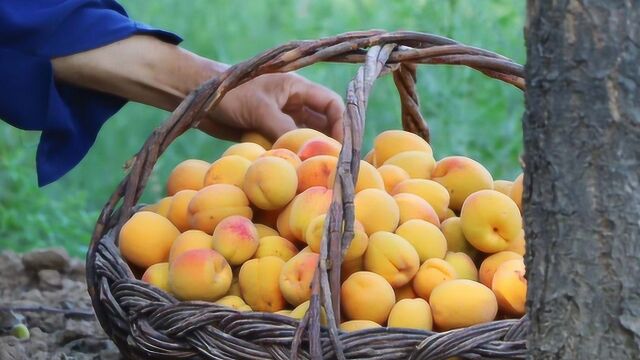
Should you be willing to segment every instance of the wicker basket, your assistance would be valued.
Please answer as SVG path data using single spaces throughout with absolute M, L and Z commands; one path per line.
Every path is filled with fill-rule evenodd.
M 130 164 L 130 170 L 106 204 L 97 222 L 87 257 L 87 281 L 94 309 L 103 328 L 126 357 L 133 359 L 311 359 L 326 358 L 349 359 L 445 359 L 455 356 L 472 359 L 499 358 L 525 358 L 528 319 L 503 320 L 442 333 L 396 328 L 378 328 L 346 333 L 337 330 L 335 322 L 339 315 L 339 293 L 340 267 L 342 251 L 347 248 L 353 235 L 354 213 L 353 209 L 354 179 L 358 171 L 367 101 L 374 80 L 391 72 L 401 99 L 403 128 L 429 140 L 429 130 L 420 113 L 415 86 L 415 64 L 436 64 L 465 65 L 523 90 L 523 68 L 507 58 L 439 36 L 412 32 L 367 31 L 349 33 L 313 41 L 296 41 L 280 46 L 232 67 L 219 77 L 210 80 L 188 96 L 163 125 L 154 131 Z M 333 201 L 330 208 L 323 238 L 319 266 L 312 287 L 311 310 L 300 322 L 282 315 L 254 312 L 239 312 L 207 302 L 180 302 L 170 295 L 135 278 L 130 268 L 121 258 L 117 246 L 117 234 L 120 227 L 132 214 L 158 158 L 175 139 L 196 124 L 201 114 L 215 106 L 228 91 L 261 74 L 293 71 L 320 61 L 362 63 L 348 87 L 344 120 L 344 143 L 339 158 Z M 330 327 L 319 326 L 319 310 L 321 305 L 326 308 Z

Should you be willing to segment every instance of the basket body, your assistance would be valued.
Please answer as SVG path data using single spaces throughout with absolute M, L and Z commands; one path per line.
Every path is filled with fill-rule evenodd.
M 87 258 L 87 280 L 93 306 L 102 326 L 126 357 L 134 359 L 283 359 L 297 358 L 382 359 L 446 359 L 453 356 L 465 358 L 525 358 L 527 318 L 498 321 L 443 333 L 395 328 L 377 328 L 350 333 L 338 332 L 333 322 L 328 328 L 320 327 L 318 311 L 321 302 L 332 319 L 339 318 L 339 291 L 335 291 L 340 267 L 329 268 L 328 263 L 340 263 L 343 250 L 347 248 L 353 234 L 353 183 L 358 171 L 368 95 L 376 78 L 392 73 L 401 100 L 403 128 L 429 140 L 429 130 L 420 112 L 415 84 L 417 64 L 438 64 L 465 65 L 523 90 L 524 84 L 522 67 L 508 59 L 487 51 L 463 45 L 443 37 L 422 33 L 369 31 L 349 33 L 314 41 L 300 41 L 282 45 L 232 67 L 220 77 L 212 79 L 188 96 L 161 127 L 154 131 L 134 159 L 129 172 L 108 201 L 97 222 Z M 255 312 L 243 313 L 208 302 L 180 302 L 167 293 L 137 279 L 118 252 L 117 235 L 121 226 L 137 210 L 136 206 L 155 163 L 171 142 L 195 124 L 202 113 L 216 106 L 225 93 L 237 86 L 262 74 L 292 71 L 322 61 L 358 63 L 362 64 L 348 88 L 344 118 L 344 145 L 339 159 L 334 193 L 323 240 L 320 263 L 314 282 L 311 311 L 301 322 L 282 315 Z

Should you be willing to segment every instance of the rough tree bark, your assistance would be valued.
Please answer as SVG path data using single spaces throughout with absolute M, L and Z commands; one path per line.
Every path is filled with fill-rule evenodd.
M 525 168 L 524 214 L 527 239 L 527 269 L 529 281 L 528 301 L 531 324 L 529 340 L 530 359 L 640 359 L 640 0 L 529 0 L 526 34 L 528 62 L 526 68 L 527 85 L 526 98 L 527 111 L 524 118 Z

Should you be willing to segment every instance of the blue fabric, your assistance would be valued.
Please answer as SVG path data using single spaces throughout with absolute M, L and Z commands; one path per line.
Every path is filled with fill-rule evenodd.
M 129 19 L 126 12 L 115 0 L 0 0 L 0 118 L 17 128 L 42 132 L 36 155 L 38 185 L 43 186 L 60 178 L 79 163 L 93 144 L 102 125 L 126 103 L 125 99 L 92 90 L 84 89 L 55 81 L 50 59 L 96 48 L 128 37 L 135 34 L 149 34 L 176 45 L 183 40 L 173 33 L 155 29 Z

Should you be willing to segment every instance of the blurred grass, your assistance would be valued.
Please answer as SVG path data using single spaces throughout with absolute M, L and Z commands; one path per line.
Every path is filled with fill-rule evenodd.
M 488 2 L 419 0 L 409 1 L 284 0 L 279 2 L 257 1 L 235 2 L 219 0 L 194 0 L 187 2 L 165 0 L 145 1 L 121 0 L 133 19 L 181 34 L 185 40 L 182 46 L 199 54 L 228 63 L 236 63 L 282 43 L 296 39 L 312 39 L 353 30 L 379 29 L 424 31 L 446 36 L 468 44 L 492 50 L 524 63 L 525 54 L 523 33 L 525 1 L 497 0 Z M 19 131 L 0 121 L 0 247 L 24 251 L 36 247 L 56 245 L 66 247 L 74 255 L 83 256 L 96 218 L 104 203 L 123 176 L 122 166 L 139 148 L 149 133 L 167 117 L 168 113 L 131 102 L 105 125 L 94 147 L 80 165 L 58 182 L 41 189 L 37 188 L 34 161 L 39 134 Z M 420 68 L 418 83 L 423 113 L 432 128 L 433 146 L 437 158 L 454 154 L 466 155 L 482 162 L 496 178 L 513 179 L 520 170 L 517 159 L 522 148 L 521 123 L 523 96 L 518 90 L 466 68 L 458 67 L 430 66 Z M 185 158 L 215 159 L 228 144 L 192 131 L 176 141 L 158 163 L 143 200 L 149 201 L 162 197 L 163 181 L 171 168 Z M 391 78 L 378 80 L 369 102 L 365 149 L 369 148 L 374 135 L 384 130 L 399 127 L 399 101 Z M 340 64 L 318 64 L 300 71 L 300 73 L 343 94 L 357 66 Z

